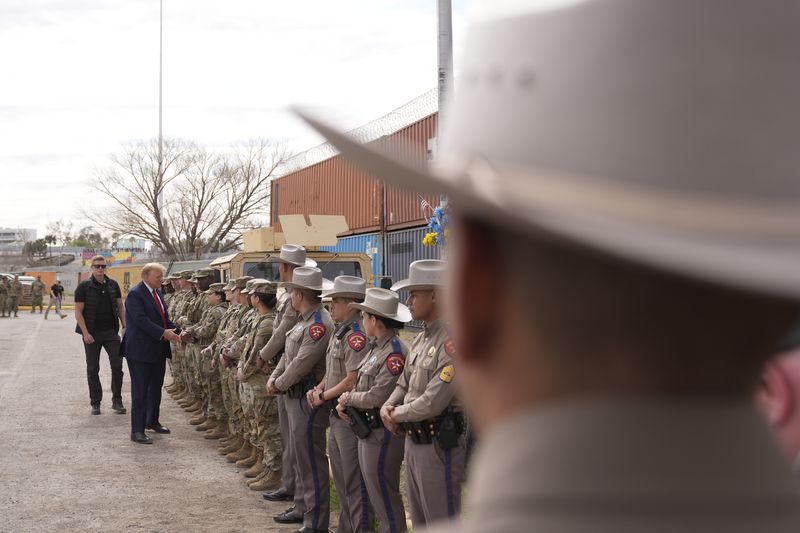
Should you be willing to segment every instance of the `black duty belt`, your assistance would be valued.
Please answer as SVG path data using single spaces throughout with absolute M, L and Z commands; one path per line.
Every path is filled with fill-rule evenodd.
M 404 422 L 400 424 L 401 428 L 405 431 L 407 436 L 416 444 L 426 445 L 432 443 L 435 438 L 443 449 L 452 449 L 458 445 L 458 439 L 465 430 L 465 421 L 463 413 L 449 408 L 440 415 L 434 418 L 424 420 L 415 422 Z

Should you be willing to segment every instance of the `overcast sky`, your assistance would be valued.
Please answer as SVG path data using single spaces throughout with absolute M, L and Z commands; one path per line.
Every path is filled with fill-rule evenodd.
M 255 138 L 283 139 L 298 152 L 322 141 L 286 111 L 288 105 L 301 103 L 346 128 L 353 128 L 391 111 L 436 85 L 436 0 L 164 0 L 164 135 L 190 139 L 213 148 Z M 87 183 L 126 142 L 157 137 L 159 0 L 0 0 L 0 123 L 0 227 L 33 227 L 44 237 L 46 223 L 64 218 L 79 224 L 78 205 L 93 202 Z M 466 13 L 475 0 L 452 0 L 457 71 L 459 45 L 463 37 Z

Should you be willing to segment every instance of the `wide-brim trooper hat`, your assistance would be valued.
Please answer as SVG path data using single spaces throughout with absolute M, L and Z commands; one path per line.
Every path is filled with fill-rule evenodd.
M 323 278 L 321 270 L 314 267 L 300 267 L 293 270 L 292 282 L 284 282 L 280 285 L 287 288 L 295 288 L 319 291 L 330 291 L 334 286 L 333 282 L 327 279 Z
M 307 252 L 303 246 L 292 244 L 286 244 L 282 246 L 279 254 L 268 254 L 265 261 L 275 263 L 281 263 L 290 264 L 299 267 L 317 267 L 317 261 L 307 257 Z
M 461 74 L 452 105 L 447 108 L 438 164 L 430 171 L 358 143 L 349 136 L 301 112 L 297 112 L 350 160 L 386 182 L 415 191 L 446 194 L 455 210 L 520 233 L 556 237 L 638 263 L 727 286 L 769 294 L 800 297 L 800 151 L 796 148 L 800 123 L 798 51 L 800 47 L 795 1 L 713 0 L 679 1 L 603 0 L 531 2 L 496 0 L 484 4 L 469 32 L 459 67 Z
M 347 298 L 361 300 L 365 299 L 366 289 L 366 281 L 361 278 L 353 276 L 342 275 L 335 278 L 333 282 L 333 288 L 322 293 L 322 297 L 327 298 Z
M 351 303 L 349 307 L 365 311 L 371 314 L 405 323 L 412 321 L 411 311 L 404 304 L 400 303 L 398 294 L 391 290 L 380 288 L 370 288 L 366 290 L 366 296 L 363 303 Z
M 417 290 L 428 290 L 440 288 L 444 286 L 444 279 L 446 271 L 446 262 L 438 260 L 419 260 L 411 263 L 409 270 L 409 278 L 399 281 L 392 286 L 390 290 L 397 291 L 405 289 L 410 291 Z

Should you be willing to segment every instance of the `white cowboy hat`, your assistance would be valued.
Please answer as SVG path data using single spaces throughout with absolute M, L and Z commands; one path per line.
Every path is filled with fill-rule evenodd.
M 333 288 L 329 291 L 322 292 L 322 297 L 327 298 L 348 298 L 362 300 L 365 298 L 366 288 L 366 281 L 361 278 L 353 276 L 342 275 L 335 278 L 333 282 Z
M 366 297 L 363 303 L 351 303 L 349 307 L 365 311 L 370 314 L 379 316 L 404 323 L 410 322 L 413 319 L 409 308 L 399 301 L 399 295 L 395 292 L 387 289 L 377 288 L 370 288 L 366 290 Z
M 800 71 L 797 67 L 800 34 L 795 25 L 796 4 L 788 1 L 714 0 L 680 1 L 588 0 L 555 3 L 515 2 L 513 10 L 503 1 L 487 3 L 487 14 L 472 25 L 462 57 L 461 77 L 444 126 L 440 161 L 431 172 L 364 145 L 303 112 L 297 112 L 352 161 L 386 182 L 420 192 L 445 193 L 456 210 L 523 233 L 555 236 L 641 264 L 737 288 L 771 294 L 800 296 L 800 151 L 796 147 L 800 120 Z
M 280 283 L 284 287 L 295 288 L 319 291 L 326 291 L 332 289 L 334 285 L 330 280 L 323 278 L 321 270 L 314 267 L 298 267 L 293 271 L 292 281 Z
M 411 263 L 409 270 L 409 278 L 400 281 L 394 284 L 390 289 L 397 292 L 404 289 L 409 290 L 427 290 L 440 288 L 444 286 L 444 278 L 446 271 L 446 262 L 438 260 L 419 260 Z
M 317 261 L 307 257 L 307 252 L 303 246 L 292 244 L 286 244 L 282 246 L 279 254 L 268 254 L 266 258 L 266 262 L 277 263 L 282 263 L 289 264 L 300 267 L 317 267 Z

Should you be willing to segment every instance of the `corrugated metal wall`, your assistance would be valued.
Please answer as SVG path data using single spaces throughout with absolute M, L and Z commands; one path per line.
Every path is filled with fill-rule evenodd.
M 381 274 L 381 253 L 380 238 L 378 233 L 372 233 L 368 234 L 358 235 L 343 237 L 339 238 L 336 246 L 323 246 L 319 248 L 323 251 L 345 253 L 365 253 L 372 257 L 372 267 L 375 285 L 379 287 L 380 281 L 379 277 Z
M 373 232 L 380 229 L 381 188 L 380 176 L 373 177 L 365 173 L 339 155 L 272 181 L 271 201 L 272 225 L 281 232 L 278 216 L 288 214 L 312 214 L 345 215 L 351 233 L 362 233 Z M 370 143 L 394 154 L 406 161 L 423 162 L 428 159 L 428 141 L 436 135 L 437 114 L 433 114 L 388 136 Z M 392 230 L 425 224 L 418 194 L 386 186 L 386 230 Z M 437 195 L 426 195 L 425 199 L 433 206 L 438 205 L 439 199 Z
M 437 246 L 433 247 L 423 245 L 423 238 L 427 231 L 426 227 L 421 227 L 387 233 L 385 250 L 387 275 L 391 277 L 393 283 L 407 278 L 411 261 L 423 259 L 439 259 L 441 255 L 441 248 Z M 404 301 L 407 294 L 400 294 Z

